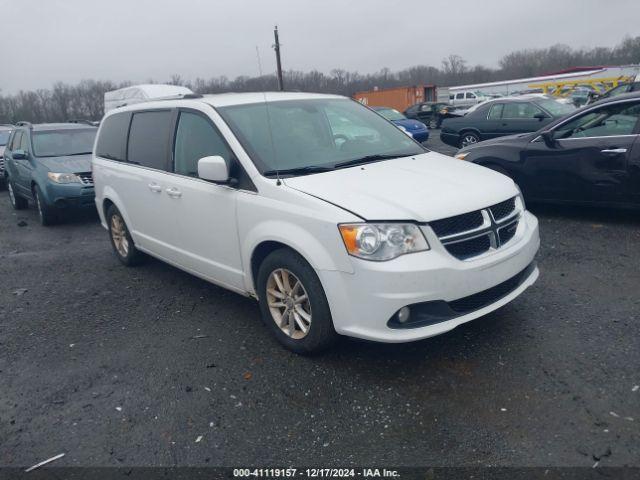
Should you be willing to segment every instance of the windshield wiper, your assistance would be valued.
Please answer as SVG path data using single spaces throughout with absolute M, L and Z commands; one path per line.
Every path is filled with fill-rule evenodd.
M 408 155 L 404 154 L 376 154 L 372 155 L 369 155 L 359 158 L 337 163 L 334 167 L 337 168 L 341 168 L 374 162 L 377 161 L 393 159 L 400 158 Z
M 273 170 L 268 170 L 263 173 L 266 176 L 282 175 L 297 174 L 308 174 L 325 172 L 334 170 L 334 167 L 330 166 L 326 166 L 310 165 L 310 166 L 291 168 L 287 169 Z

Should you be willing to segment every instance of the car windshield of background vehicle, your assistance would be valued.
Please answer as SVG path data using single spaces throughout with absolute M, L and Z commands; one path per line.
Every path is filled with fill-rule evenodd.
M 310 99 L 271 102 L 223 107 L 217 109 L 248 152 L 261 173 L 307 168 L 310 174 L 313 168 L 332 169 L 338 164 L 363 159 L 363 163 L 380 160 L 384 157 L 401 157 L 421 154 L 426 151 L 398 128 L 367 108 L 353 101 L 345 99 Z
M 73 130 L 42 131 L 33 133 L 33 145 L 34 155 L 38 157 L 50 157 L 91 154 L 97 130 L 98 129 L 91 129 Z
M 557 139 L 596 137 L 632 135 L 640 118 L 640 104 L 636 103 L 632 105 L 612 105 L 604 107 L 588 113 L 573 120 L 563 125 L 555 131 L 554 136 Z
M 11 131 L 3 131 L 1 132 L 0 133 L 0 146 L 5 146 L 7 143 L 9 139 Z
M 555 116 L 562 116 L 572 112 L 576 109 L 573 105 L 562 103 L 552 99 L 541 99 L 536 101 L 536 103 L 550 113 Z
M 394 109 L 388 108 L 386 109 L 377 109 L 376 111 L 388 120 L 392 121 L 397 120 L 405 120 L 406 118 L 405 116 L 396 110 Z

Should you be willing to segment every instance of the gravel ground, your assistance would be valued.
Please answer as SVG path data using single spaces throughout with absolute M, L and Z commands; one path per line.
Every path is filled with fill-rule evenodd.
M 592 466 L 598 459 L 601 466 L 640 465 L 640 267 L 640 217 L 637 213 L 533 206 L 541 222 L 540 280 L 522 296 L 501 310 L 438 337 L 407 345 L 383 345 L 345 339 L 336 349 L 314 358 L 299 357 L 280 348 L 263 327 L 255 301 L 225 291 L 153 259 L 137 269 L 122 268 L 112 253 L 106 234 L 93 216 L 49 228 L 38 226 L 34 209 L 18 213 L 11 210 L 5 191 L 0 196 L 0 466 L 30 465 L 59 453 L 67 454 L 55 464 L 72 466 L 171 465 L 408 465 Z M 439 143 L 436 131 L 427 146 L 450 153 L 454 151 Z

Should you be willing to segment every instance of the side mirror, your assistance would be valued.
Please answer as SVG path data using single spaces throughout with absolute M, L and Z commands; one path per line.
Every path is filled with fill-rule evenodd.
M 552 130 L 544 130 L 546 131 L 542 131 L 540 135 L 545 143 L 549 148 L 553 148 L 554 147 L 556 143 L 555 142 L 554 134 Z
M 223 157 L 219 156 L 209 156 L 201 158 L 198 162 L 198 175 L 201 179 L 218 183 L 225 183 L 229 181 L 229 172 L 227 164 Z
M 20 149 L 12 151 L 11 155 L 14 160 L 26 160 L 28 157 L 27 153 L 23 150 Z
M 534 115 L 534 118 L 539 120 L 540 121 L 544 120 L 545 119 L 549 118 L 546 114 L 542 112 L 539 112 Z

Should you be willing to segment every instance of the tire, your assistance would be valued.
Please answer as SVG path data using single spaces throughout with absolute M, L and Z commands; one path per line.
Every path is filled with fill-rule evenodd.
M 34 201 L 36 208 L 38 212 L 39 218 L 41 225 L 46 226 L 51 226 L 57 222 L 57 217 L 50 207 L 44 203 L 42 194 L 40 188 L 36 185 L 33 190 L 34 197 Z
M 257 282 L 260 309 L 264 323 L 282 345 L 293 352 L 304 355 L 317 353 L 334 345 L 339 338 L 334 328 L 328 303 L 320 281 L 313 268 L 298 254 L 292 250 L 285 248 L 274 251 L 267 256 L 259 267 Z M 287 310 L 293 312 L 293 316 L 286 314 Z M 306 295 L 306 300 L 300 300 Z M 282 294 L 288 290 L 288 294 Z M 307 329 L 305 333 L 303 326 Z
M 6 180 L 9 197 L 12 207 L 16 210 L 22 210 L 28 208 L 28 201 L 24 198 L 15 193 L 15 188 L 13 183 L 9 178 Z
M 111 205 L 107 211 L 106 219 L 108 227 L 110 240 L 113 250 L 120 262 L 126 266 L 131 267 L 141 264 L 144 259 L 144 254 L 136 248 L 123 217 L 115 205 Z
M 481 140 L 480 139 L 479 135 L 474 132 L 470 132 L 468 131 L 462 133 L 460 139 L 460 148 L 463 148 L 477 143 Z

